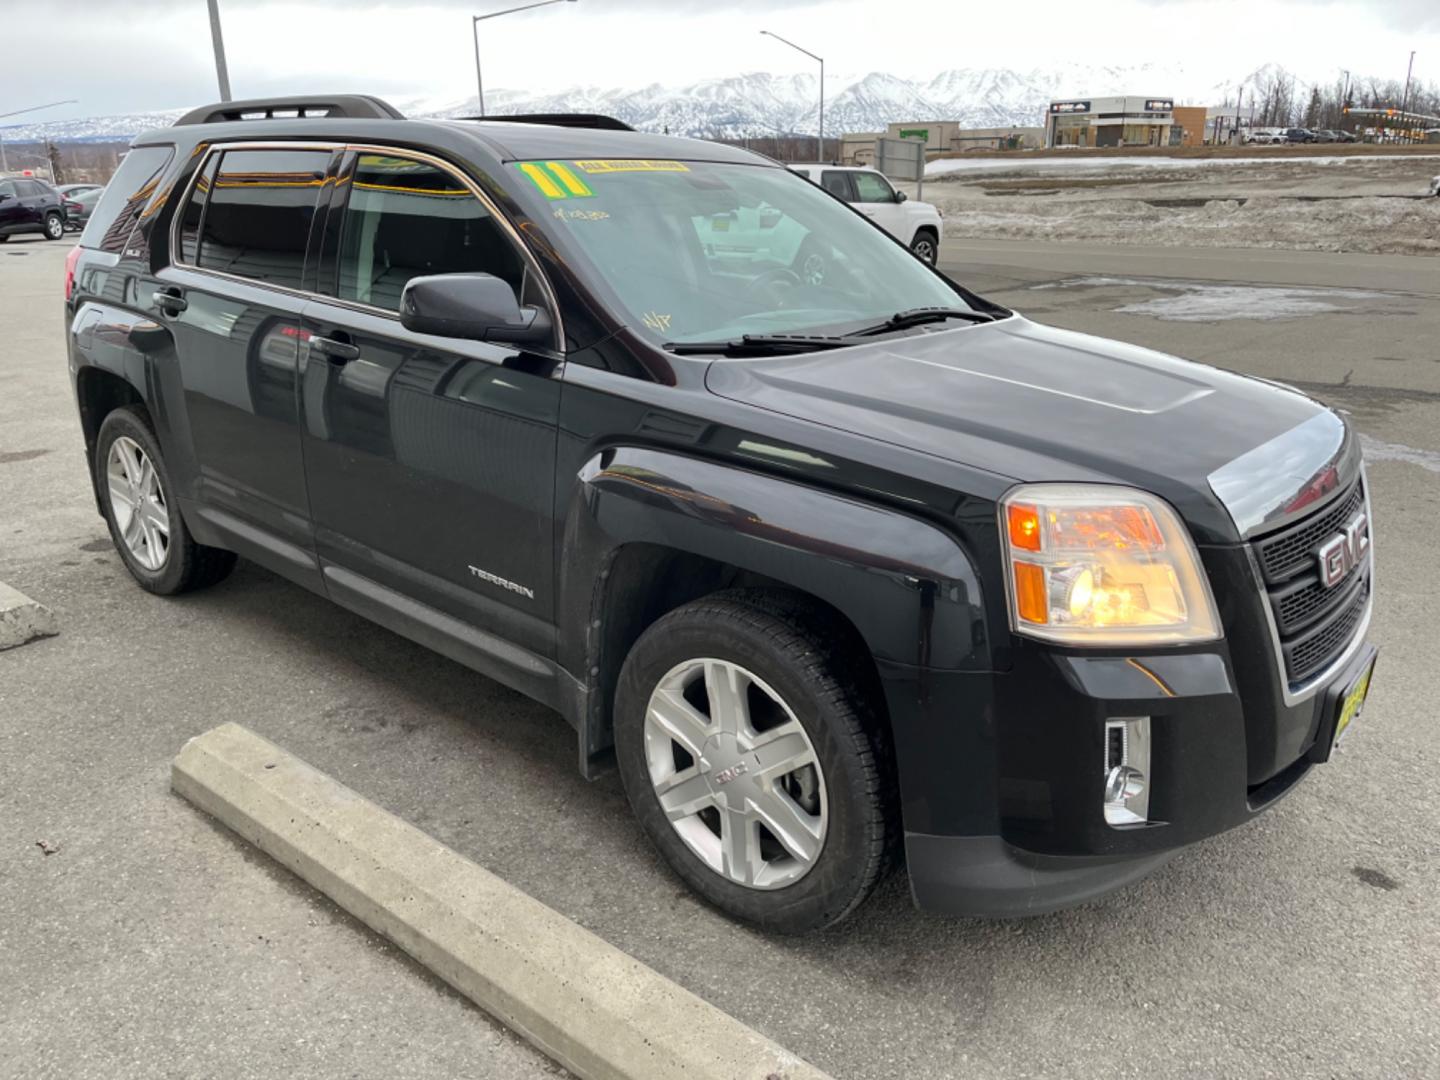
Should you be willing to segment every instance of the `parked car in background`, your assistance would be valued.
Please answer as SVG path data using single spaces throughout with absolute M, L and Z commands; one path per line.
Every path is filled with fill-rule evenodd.
M 1341 129 L 1337 129 L 1333 132 L 1337 137 L 1337 142 L 1348 143 L 1354 143 L 1359 141 L 1358 137 L 1353 133 Z
M 63 237 L 65 225 L 65 215 L 58 192 L 46 182 L 34 178 L 15 177 L 0 179 L 0 244 L 13 235 L 28 233 L 40 233 L 54 241 Z
M 104 191 L 104 187 L 87 185 L 77 193 L 65 193 L 61 198 L 66 217 L 66 227 L 74 231 L 83 229 Z
M 908 247 L 924 261 L 933 266 L 938 259 L 938 245 L 943 231 L 941 214 L 932 204 L 911 200 L 904 192 L 896 190 L 885 176 L 873 168 L 824 164 L 801 163 L 788 166 L 791 170 L 818 184 L 859 211 Z
M 1440 197 L 1440 175 L 1436 175 L 1430 182 L 1430 195 Z
M 74 183 L 59 185 L 55 188 L 62 197 L 72 198 L 88 191 L 96 191 L 103 190 L 104 185 L 96 183 Z
M 1315 133 L 1308 128 L 1293 127 L 1285 130 L 1284 134 L 1287 142 L 1292 143 L 1312 143 L 1317 141 Z
M 1312 141 L 1323 143 L 1334 143 L 1340 141 L 1338 132 L 1328 129 L 1314 129 L 1312 133 L 1314 137 Z
M 1283 131 L 1266 128 L 1256 128 L 1251 130 L 1244 135 L 1244 143 L 1269 144 L 1282 144 L 1288 141 Z

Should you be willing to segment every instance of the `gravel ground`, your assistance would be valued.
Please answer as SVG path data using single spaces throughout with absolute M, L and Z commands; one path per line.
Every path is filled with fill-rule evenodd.
M 1440 198 L 1426 197 L 1430 179 L 1440 172 L 1440 155 L 1398 157 L 1194 161 L 1168 158 L 1151 161 L 1040 158 L 1020 165 L 988 158 L 936 162 L 954 168 L 926 181 L 924 197 L 943 211 L 947 239 L 1014 239 L 1125 244 L 1280 248 L 1345 252 L 1411 254 L 1440 254 Z

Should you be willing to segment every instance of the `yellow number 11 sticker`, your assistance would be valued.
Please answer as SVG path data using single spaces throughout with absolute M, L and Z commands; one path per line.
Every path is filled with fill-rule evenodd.
M 592 197 L 595 193 L 564 163 L 551 161 L 542 163 L 532 162 L 520 163 L 516 166 L 539 190 L 547 199 L 556 200 L 571 197 Z

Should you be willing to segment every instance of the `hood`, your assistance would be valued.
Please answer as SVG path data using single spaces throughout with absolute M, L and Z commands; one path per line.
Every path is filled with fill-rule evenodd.
M 1209 479 L 1235 459 L 1246 457 L 1249 473 L 1264 472 L 1261 447 L 1307 422 L 1329 423 L 1344 436 L 1343 423 L 1320 404 L 1293 390 L 1131 345 L 1036 324 L 1017 316 L 998 322 L 917 334 L 836 351 L 777 358 L 716 360 L 706 372 L 707 388 L 719 396 L 1023 481 L 1073 481 L 1129 484 L 1159 494 L 1177 507 L 1201 542 L 1235 542 L 1239 537 L 1235 519 Z M 1312 463 L 1289 461 L 1277 499 L 1300 488 Z

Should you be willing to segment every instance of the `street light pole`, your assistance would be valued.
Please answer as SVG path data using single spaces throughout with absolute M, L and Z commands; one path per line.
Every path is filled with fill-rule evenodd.
M 485 112 L 478 34 L 478 22 L 497 17 L 562 2 L 577 2 L 577 0 L 539 0 L 535 2 L 482 15 L 472 15 L 472 34 L 474 49 L 477 83 L 477 97 L 479 114 L 483 119 Z
M 1416 53 L 1413 49 L 1410 54 L 1409 63 L 1407 67 L 1407 76 L 1405 84 L 1405 88 L 1402 96 L 1401 119 L 1403 123 L 1404 115 L 1408 108 L 1408 98 L 1413 70 L 1413 61 Z
M 77 99 L 66 99 L 66 100 L 0 113 L 0 119 L 30 112 L 43 110 L 61 105 L 77 103 Z M 0 131 L 0 172 L 8 172 L 8 160 L 5 153 L 3 131 Z
M 818 145 L 817 162 L 824 162 L 824 62 L 823 58 L 784 38 L 779 35 L 763 29 L 760 34 L 772 37 L 817 61 L 820 66 L 818 136 Z
M 218 5 L 218 0 L 208 0 L 209 15 L 219 91 L 222 103 L 232 101 Z

